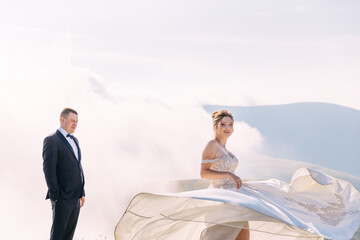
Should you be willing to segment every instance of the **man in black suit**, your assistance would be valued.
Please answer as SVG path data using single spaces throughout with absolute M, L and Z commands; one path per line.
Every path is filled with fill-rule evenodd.
M 44 139 L 43 148 L 43 169 L 48 189 L 46 198 L 51 200 L 53 218 L 50 240 L 70 240 L 73 238 L 78 219 L 80 208 L 84 205 L 85 199 L 83 170 L 81 164 L 81 153 L 78 141 L 73 135 L 78 123 L 78 115 L 76 111 L 66 107 L 60 114 L 60 128 L 53 134 Z

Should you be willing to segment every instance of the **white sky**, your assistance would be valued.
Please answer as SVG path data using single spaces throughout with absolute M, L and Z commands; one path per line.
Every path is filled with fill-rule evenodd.
M 359 1 L 305 1 L 293 0 L 271 1 L 162 1 L 64 1 L 60 3 L 42 1 L 2 2 L 0 8 L 0 45 L 2 66 L 6 69 L 0 76 L 5 85 L 12 73 L 5 71 L 18 65 L 19 58 L 29 57 L 30 65 L 53 58 L 62 65 L 69 64 L 77 68 L 85 69 L 101 78 L 106 85 L 122 84 L 135 89 L 140 85 L 166 100 L 184 97 L 194 99 L 196 103 L 210 103 L 240 105 L 262 105 L 309 101 L 318 101 L 334 103 L 360 109 L 360 98 L 358 93 L 360 89 L 360 25 L 360 18 L 358 12 L 360 5 Z M 48 56 L 50 50 L 53 55 Z

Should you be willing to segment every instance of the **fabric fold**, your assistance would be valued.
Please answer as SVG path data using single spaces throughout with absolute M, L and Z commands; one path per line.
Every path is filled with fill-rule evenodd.
M 300 169 L 294 173 L 292 180 L 289 184 L 285 182 L 275 179 L 264 181 L 246 181 L 241 189 L 236 192 L 220 189 L 205 189 L 185 192 L 164 194 L 141 193 L 134 197 L 115 230 L 115 238 L 124 240 L 131 239 L 135 240 L 154 239 L 188 240 L 235 239 L 240 230 L 244 227 L 244 223 L 248 220 L 251 239 L 267 240 L 274 239 L 328 239 L 347 240 L 352 238 L 360 223 L 360 193 L 348 182 L 334 178 L 313 170 Z

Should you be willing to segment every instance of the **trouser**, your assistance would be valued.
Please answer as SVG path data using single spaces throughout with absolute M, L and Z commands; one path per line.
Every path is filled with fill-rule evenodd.
M 79 199 L 71 199 L 65 200 L 60 198 L 56 203 L 51 199 L 52 211 L 52 217 L 53 221 L 52 225 L 51 230 L 50 240 L 72 240 L 74 235 L 79 215 L 80 209 L 80 203 Z

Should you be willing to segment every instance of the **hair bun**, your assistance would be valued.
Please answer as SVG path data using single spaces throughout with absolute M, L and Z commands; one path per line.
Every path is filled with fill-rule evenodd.
M 213 112 L 212 116 L 213 120 L 213 126 L 216 127 L 221 120 L 225 117 L 229 117 L 234 121 L 233 115 L 227 110 L 223 109 L 224 110 L 221 110 Z
M 212 113 L 212 118 L 214 119 L 218 113 L 218 111 L 216 111 Z

